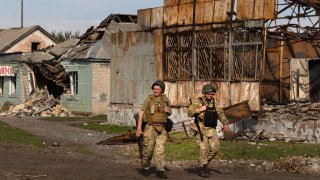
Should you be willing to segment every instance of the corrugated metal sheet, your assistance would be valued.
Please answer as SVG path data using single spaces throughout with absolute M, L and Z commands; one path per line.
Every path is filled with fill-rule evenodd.
M 75 46 L 80 40 L 78 39 L 71 38 L 73 39 L 69 39 L 63 42 L 56 45 L 49 50 L 50 53 L 56 56 L 60 56 L 59 57 L 65 53 L 71 48 Z
M 112 42 L 111 53 L 111 92 L 112 96 L 111 98 L 111 102 L 116 104 L 120 103 L 125 104 L 141 104 L 146 96 L 151 92 L 151 87 L 152 83 L 156 80 L 156 65 L 154 53 L 154 41 L 153 36 L 151 32 L 120 32 L 111 35 Z
M 111 43 L 110 34 L 117 32 L 124 32 L 137 30 L 137 25 L 132 23 L 118 23 L 112 20 L 101 39 L 94 42 L 81 43 L 65 54 L 60 58 L 63 59 L 70 59 L 68 60 L 77 59 L 110 59 L 110 51 Z
M 50 54 L 45 52 L 37 51 L 38 52 L 26 53 L 25 53 L 22 55 L 20 60 L 23 61 L 29 61 L 38 62 L 51 60 L 55 59 L 55 56 L 54 56 Z

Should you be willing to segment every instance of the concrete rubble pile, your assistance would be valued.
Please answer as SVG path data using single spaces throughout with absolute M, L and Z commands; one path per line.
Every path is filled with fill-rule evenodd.
M 7 115 L 23 117 L 24 116 L 38 116 L 45 117 L 56 116 L 63 117 L 68 116 L 72 116 L 74 115 L 70 112 L 69 112 L 67 108 L 63 107 L 58 100 L 48 93 L 47 89 L 42 89 L 37 91 L 30 95 L 30 97 L 23 103 L 17 105 L 11 108 L 7 113 Z
M 318 142 L 320 141 L 320 103 L 300 102 L 292 102 L 287 105 L 263 105 L 262 110 L 259 114 L 258 119 L 258 124 L 254 127 L 256 127 L 256 131 L 264 130 L 264 136 L 272 140 L 284 140 L 287 142 L 295 141 Z

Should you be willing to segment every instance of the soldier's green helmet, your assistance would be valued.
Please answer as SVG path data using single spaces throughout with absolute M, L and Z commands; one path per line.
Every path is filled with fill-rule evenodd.
M 153 89 L 155 85 L 160 86 L 162 90 L 163 93 L 165 90 L 165 85 L 163 81 L 159 80 L 156 81 L 152 84 L 151 89 Z
M 207 84 L 203 86 L 202 90 L 202 94 L 203 94 L 207 93 L 212 92 L 216 93 L 216 87 L 215 86 L 210 84 Z

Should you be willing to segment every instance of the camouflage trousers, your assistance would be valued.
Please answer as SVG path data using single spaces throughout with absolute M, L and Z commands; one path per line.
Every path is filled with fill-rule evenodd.
M 220 144 L 219 139 L 217 134 L 216 129 L 208 127 L 202 127 L 203 139 L 203 141 L 200 140 L 200 136 L 197 141 L 199 145 L 200 149 L 200 153 L 199 162 L 200 167 L 203 167 L 203 165 L 208 164 L 217 154 L 220 148 Z
M 148 124 L 145 127 L 144 131 L 143 144 L 143 153 L 142 151 L 143 156 L 142 159 L 141 164 L 144 169 L 148 169 L 151 163 L 152 158 L 154 152 L 155 154 L 154 156 L 156 164 L 156 167 L 158 171 L 165 171 L 164 167 L 165 165 L 165 157 L 164 146 L 166 142 L 167 138 L 167 132 L 164 127 L 162 131 L 163 132 L 157 132 L 153 126 Z

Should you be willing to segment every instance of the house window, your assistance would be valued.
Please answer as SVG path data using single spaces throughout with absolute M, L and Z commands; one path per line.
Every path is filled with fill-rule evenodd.
M 4 76 L 0 76 L 0 95 L 3 95 L 4 79 Z
M 16 93 L 16 76 L 12 76 L 14 77 L 10 77 L 9 84 L 9 95 L 15 95 Z
M 34 75 L 33 73 L 29 73 L 28 76 L 29 84 L 30 94 L 34 89 L 35 91 L 36 87 Z
M 71 95 L 77 95 L 78 93 L 78 72 L 69 72 L 70 76 L 70 83 Z
M 32 42 L 31 49 L 31 51 L 35 51 L 40 49 L 39 46 L 40 48 L 40 43 L 38 42 Z

